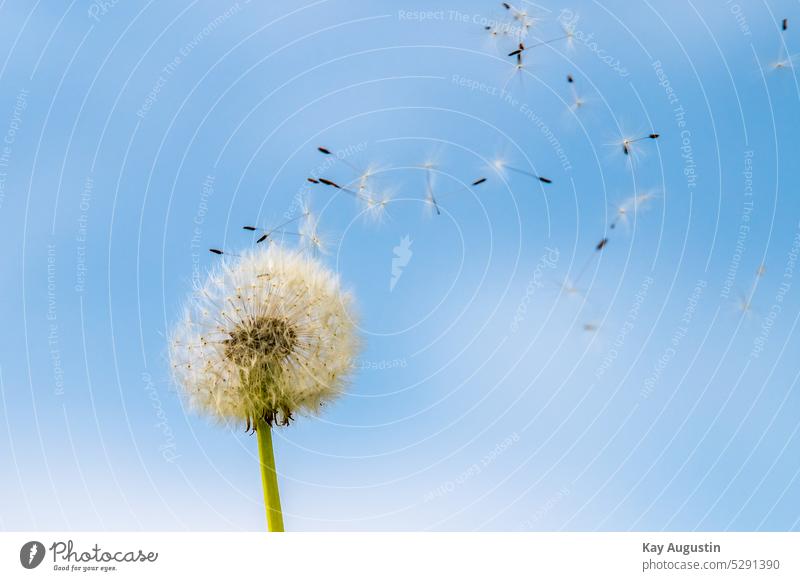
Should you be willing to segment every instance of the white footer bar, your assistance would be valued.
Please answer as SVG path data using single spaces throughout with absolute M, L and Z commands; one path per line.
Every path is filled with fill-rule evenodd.
M 608 579 L 789 580 L 800 580 L 800 533 L 299 533 L 277 534 L 255 533 L 106 533 L 27 532 L 21 533 L 0 533 L 0 579 L 147 579 L 207 579 L 220 574 L 224 579 L 284 579 L 357 580 L 412 579 L 549 579 Z

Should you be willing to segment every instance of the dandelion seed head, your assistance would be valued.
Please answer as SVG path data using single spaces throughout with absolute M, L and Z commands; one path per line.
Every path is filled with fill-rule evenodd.
M 192 296 L 171 335 L 169 353 L 175 379 L 192 407 L 223 422 L 252 422 L 261 419 L 272 425 L 286 425 L 299 413 L 316 413 L 322 403 L 333 400 L 343 392 L 359 348 L 350 295 L 341 290 L 338 278 L 317 261 L 297 252 L 275 244 L 250 250 L 235 260 L 224 260 Z

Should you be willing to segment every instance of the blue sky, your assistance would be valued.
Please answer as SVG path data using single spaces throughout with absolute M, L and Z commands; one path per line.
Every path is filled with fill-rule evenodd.
M 234 250 L 254 244 L 242 224 L 278 224 L 302 196 L 310 201 L 331 244 L 324 260 L 357 296 L 366 346 L 349 393 L 319 418 L 303 418 L 275 435 L 287 530 L 788 530 L 800 528 L 800 471 L 797 254 L 800 249 L 796 127 L 799 87 L 794 69 L 770 64 L 798 51 L 798 5 L 792 2 L 634 3 L 620 1 L 524 4 L 536 21 L 527 44 L 559 38 L 568 20 L 575 36 L 526 50 L 521 72 L 508 55 L 517 42 L 490 36 L 483 25 L 507 21 L 510 14 L 495 2 L 202 2 L 49 5 L 11 0 L 0 4 L 0 179 L 0 230 L 4 245 L 0 335 L 2 503 L 0 525 L 3 529 L 260 530 L 264 527 L 255 438 L 187 412 L 169 374 L 165 337 L 195 279 L 216 263 L 209 246 Z M 343 153 L 351 165 L 377 168 L 374 187 L 395 197 L 382 223 L 366 219 L 353 199 L 305 181 L 310 174 L 346 182 L 357 177 L 344 161 L 325 168 L 318 145 Z M 612 231 L 606 230 L 621 202 L 644 192 L 654 196 Z M 432 216 L 425 202 L 425 162 L 437 162 L 433 183 L 442 214 Z M 409 262 L 391 287 L 393 250 L 406 236 L 411 241 Z M 491 166 L 497 159 L 553 180 L 550 185 Z M 634 144 L 632 157 L 623 155 L 620 139 L 653 133 L 661 137 Z M 600 253 L 593 248 L 608 233 L 609 243 Z M 580 292 L 563 290 L 568 278 Z

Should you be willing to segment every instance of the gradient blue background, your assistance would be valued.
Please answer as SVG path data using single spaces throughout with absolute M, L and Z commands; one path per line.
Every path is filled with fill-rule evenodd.
M 788 530 L 800 528 L 798 276 L 785 277 L 800 219 L 797 161 L 798 80 L 793 69 L 770 70 L 784 40 L 789 53 L 799 51 L 800 11 L 796 2 L 589 2 L 525 4 L 540 21 L 532 34 L 544 40 L 561 35 L 556 19 L 563 7 L 581 16 L 575 26 L 630 73 L 620 76 L 583 42 L 556 42 L 527 54 L 525 72 L 507 84 L 515 103 L 453 83 L 453 74 L 501 88 L 513 72 L 508 41 L 493 43 L 478 21 L 507 16 L 497 2 L 473 2 L 118 2 L 92 19 L 90 2 L 52 3 L 11 0 L 0 3 L 0 139 L 12 134 L 1 205 L 0 458 L 0 527 L 6 529 L 261 530 L 264 523 L 254 437 L 186 412 L 169 376 L 165 337 L 189 291 L 197 260 L 203 274 L 216 260 L 207 247 L 243 248 L 254 241 L 239 228 L 246 223 L 276 224 L 306 190 L 332 243 L 326 261 L 358 296 L 366 348 L 349 394 L 319 418 L 303 419 L 277 434 L 275 442 L 288 530 Z M 350 162 L 383 168 L 377 182 L 397 198 L 382 225 L 363 219 L 352 199 L 308 187 L 305 178 L 325 161 L 314 149 L 320 144 L 338 150 L 363 144 Z M 587 298 L 564 296 L 557 282 L 581 269 L 619 202 L 645 189 L 659 195 L 615 236 L 579 282 Z M 659 60 L 684 111 L 697 176 L 695 188 L 687 184 L 680 129 L 652 62 Z M 442 216 L 424 216 L 424 173 L 413 167 L 435 158 Z M 510 173 L 505 180 L 485 166 L 498 155 L 554 179 L 550 187 Z M 393 249 L 405 235 L 413 239 L 411 260 L 390 292 Z M 753 206 L 747 234 L 740 240 L 747 151 L 752 151 Z M 632 166 L 613 142 L 655 130 L 662 138 L 643 143 Z M 565 164 L 544 132 L 519 110 L 525 103 L 564 147 Z M 686 331 L 678 331 L 698 280 L 705 284 Z M 749 314 L 736 309 L 764 262 Z M 441 17 L 419 23 L 401 12 L 442 9 Z M 573 115 L 567 72 L 587 104 Z M 324 174 L 346 182 L 353 173 L 340 162 Z M 559 252 L 554 268 L 536 268 L 548 247 Z M 139 116 L 148 94 L 160 83 L 157 99 Z M 482 176 L 490 180 L 471 191 L 460 186 Z M 174 71 L 162 71 L 183 50 L 186 55 Z M 760 357 L 752 356 L 757 338 L 765 338 Z M 782 36 L 778 23 L 786 16 L 791 28 Z

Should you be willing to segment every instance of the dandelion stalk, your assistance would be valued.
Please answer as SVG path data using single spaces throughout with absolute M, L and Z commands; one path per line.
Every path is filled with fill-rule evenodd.
M 270 425 L 265 420 L 258 420 L 256 426 L 262 483 L 268 528 L 269 532 L 284 532 L 284 527 L 274 455 Z

